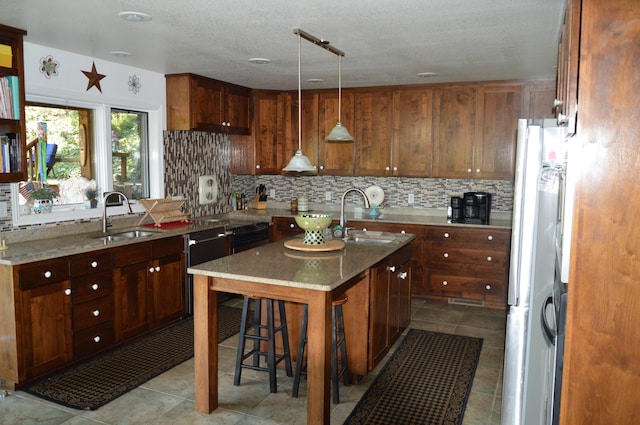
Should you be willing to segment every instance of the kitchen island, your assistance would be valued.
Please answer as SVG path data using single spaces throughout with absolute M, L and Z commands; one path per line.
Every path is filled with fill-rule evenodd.
M 411 242 L 415 237 L 410 234 L 385 234 L 385 243 L 375 240 L 357 242 L 348 240 L 342 250 L 323 252 L 307 252 L 292 250 L 284 246 L 283 240 L 189 268 L 188 272 L 194 274 L 194 332 L 195 396 L 196 410 L 203 413 L 210 413 L 218 407 L 217 292 L 225 292 L 277 299 L 308 305 L 308 377 L 307 424 L 328 424 L 330 416 L 331 322 L 331 301 L 337 296 L 348 292 L 350 304 L 359 308 L 362 322 L 368 323 L 369 319 L 370 269 L 391 257 Z

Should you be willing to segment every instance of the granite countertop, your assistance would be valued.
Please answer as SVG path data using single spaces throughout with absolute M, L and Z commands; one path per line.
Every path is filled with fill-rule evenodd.
M 278 241 L 230 256 L 211 261 L 189 268 L 188 272 L 192 274 L 233 279 L 266 284 L 325 291 L 330 291 L 374 265 L 413 240 L 415 236 L 411 234 L 383 233 L 384 237 L 394 238 L 391 243 L 384 243 L 347 241 L 343 249 L 323 252 L 311 252 L 292 250 L 284 245 L 285 241 Z

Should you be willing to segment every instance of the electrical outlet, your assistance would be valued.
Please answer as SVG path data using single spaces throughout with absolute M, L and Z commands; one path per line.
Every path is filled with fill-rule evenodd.
M 269 192 L 269 197 L 273 199 L 275 198 L 275 189 L 270 189 Z
M 325 200 L 330 201 L 332 200 L 332 192 L 330 191 L 326 191 L 325 194 Z
M 413 204 L 415 200 L 414 198 L 414 194 L 412 193 L 411 192 L 408 196 L 408 202 L 409 204 Z

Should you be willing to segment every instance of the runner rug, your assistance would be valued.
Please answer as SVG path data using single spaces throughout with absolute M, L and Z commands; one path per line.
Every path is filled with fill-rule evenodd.
M 359 424 L 448 425 L 457 425 L 461 424 L 481 350 L 483 339 L 411 329 L 345 422 L 349 425 Z
M 134 342 L 79 365 L 42 380 L 23 390 L 37 396 L 65 406 L 83 410 L 93 410 L 107 403 L 177 365 L 193 357 L 193 319 L 189 318 L 140 339 Z M 219 305 L 219 324 L 218 341 L 220 342 L 239 332 L 242 309 Z

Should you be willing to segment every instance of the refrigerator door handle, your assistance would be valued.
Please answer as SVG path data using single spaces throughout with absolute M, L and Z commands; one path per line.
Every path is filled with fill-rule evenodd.
M 541 318 L 543 333 L 546 339 L 551 345 L 555 345 L 555 341 L 557 334 L 555 327 L 548 324 L 546 312 L 549 305 L 553 305 L 553 296 L 548 296 L 545 302 L 542 307 L 541 312 Z

